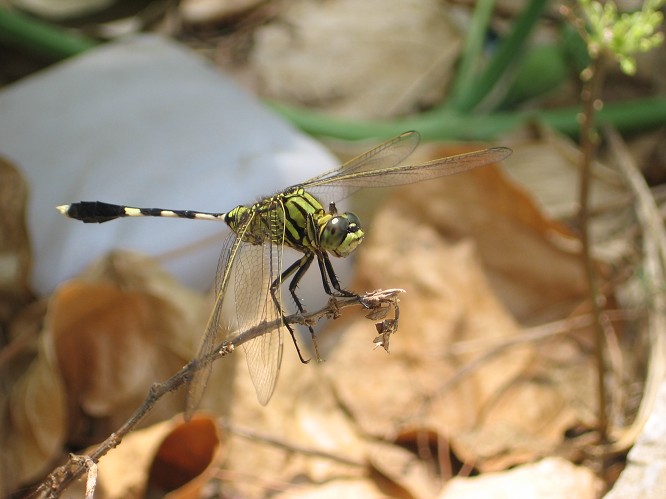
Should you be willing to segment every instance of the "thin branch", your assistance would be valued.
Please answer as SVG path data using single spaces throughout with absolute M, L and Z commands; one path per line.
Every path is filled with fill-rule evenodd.
M 250 340 L 275 331 L 281 324 L 281 319 L 269 323 L 264 322 L 220 343 L 209 356 L 192 360 L 166 381 L 152 385 L 147 396 L 142 404 L 126 422 L 95 449 L 86 456 L 71 455 L 67 463 L 51 472 L 37 488 L 35 496 L 54 498 L 59 496 L 73 481 L 82 476 L 92 463 L 96 463 L 112 449 L 120 444 L 125 435 L 132 431 L 143 418 L 163 396 L 179 388 L 191 380 L 195 372 L 209 365 L 216 360 L 233 352 L 237 347 Z M 295 314 L 285 318 L 284 323 L 291 324 L 312 325 L 324 317 L 336 318 L 342 308 L 359 305 L 370 311 L 367 317 L 374 320 L 385 318 L 392 309 L 395 316 L 391 319 L 385 319 L 376 326 L 381 335 L 373 341 L 388 350 L 390 334 L 397 332 L 398 304 L 397 295 L 405 291 L 400 289 L 371 291 L 362 296 L 342 297 L 331 298 L 326 306 L 316 312 L 309 314 Z
M 593 324 L 597 370 L 598 422 L 599 442 L 604 445 L 608 440 L 608 422 L 605 380 L 606 371 L 605 354 L 606 346 L 602 314 L 603 297 L 599 291 L 595 265 L 592 253 L 592 246 L 590 234 L 590 218 L 591 166 L 596 153 L 598 138 L 596 127 L 595 118 L 602 105 L 600 100 L 602 84 L 605 77 L 605 58 L 603 54 L 599 54 L 591 60 L 591 66 L 582 73 L 585 83 L 581 95 L 583 107 L 583 113 L 581 117 L 581 162 L 579 204 L 579 228 L 582 247 L 582 258 L 585 275 L 588 287 L 588 296 L 593 317 Z
M 365 463 L 325 451 L 293 444 L 282 439 L 246 428 L 239 427 L 231 424 L 223 420 L 217 422 L 222 428 L 228 432 L 249 440 L 265 443 L 287 451 L 320 458 L 326 459 L 354 467 L 364 467 Z

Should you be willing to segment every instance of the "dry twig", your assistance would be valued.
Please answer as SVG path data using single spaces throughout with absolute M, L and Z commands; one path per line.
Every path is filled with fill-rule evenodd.
M 53 498 L 57 497 L 75 480 L 81 476 L 112 449 L 120 444 L 125 435 L 132 431 L 145 415 L 149 413 L 160 398 L 170 392 L 174 391 L 190 381 L 195 372 L 209 365 L 214 361 L 231 353 L 238 347 L 244 343 L 265 334 L 270 334 L 277 329 L 280 319 L 269 323 L 262 323 L 220 343 L 211 354 L 206 357 L 192 360 L 173 376 L 164 382 L 152 384 L 147 396 L 142 404 L 126 422 L 95 449 L 85 456 L 70 455 L 68 462 L 51 472 L 37 488 L 35 496 Z M 335 317 L 342 308 L 359 305 L 370 311 L 369 317 L 386 316 L 390 310 L 394 309 L 394 319 L 384 319 L 377 327 L 380 331 L 384 348 L 388 349 L 389 336 L 397 330 L 398 304 L 397 294 L 404 292 L 401 288 L 369 292 L 362 296 L 342 297 L 332 298 L 324 308 L 311 314 L 295 314 L 284 318 L 286 323 L 307 325 L 315 323 L 323 317 Z

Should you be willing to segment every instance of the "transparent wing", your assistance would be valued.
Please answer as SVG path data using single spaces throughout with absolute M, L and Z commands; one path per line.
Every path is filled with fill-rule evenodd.
M 222 250 L 215 279 L 215 302 L 197 356 L 200 360 L 211 354 L 216 346 L 223 338 L 221 323 L 224 303 L 232 290 L 236 315 L 235 331 L 228 336 L 234 337 L 264 322 L 270 323 L 282 318 L 281 298 L 281 287 L 277 287 L 275 300 L 271 292 L 271 284 L 281 275 L 284 237 L 284 219 L 283 208 L 279 205 L 280 213 L 275 209 L 253 214 L 237 232 L 229 235 Z M 263 405 L 267 404 L 274 392 L 281 364 L 283 351 L 282 336 L 284 325 L 243 343 L 250 375 L 256 390 L 258 400 Z M 186 415 L 190 417 L 199 404 L 211 373 L 210 363 L 193 376 L 186 398 Z M 264 244 L 254 245 L 243 241 L 245 233 L 258 227 L 263 231 Z M 252 223 L 255 216 L 262 216 L 262 224 Z M 233 290 L 228 286 L 233 282 Z
M 439 177 L 457 174 L 492 163 L 501 161 L 511 154 L 511 149 L 503 147 L 498 147 L 437 159 L 429 162 L 413 165 L 400 165 L 382 169 L 364 170 L 349 174 L 343 172 L 333 177 L 324 178 L 315 182 L 312 186 L 342 186 L 352 188 L 385 187 L 423 181 Z
M 284 237 L 284 216 L 277 212 L 283 208 L 279 206 L 261 214 L 265 243 L 261 245 L 245 245 L 234 266 L 234 275 L 237 319 L 239 333 L 262 323 L 282 320 L 282 307 L 281 286 L 277 286 L 275 300 L 271 292 L 270 286 L 281 275 Z M 272 396 L 276 385 L 282 360 L 283 344 L 282 340 L 285 327 L 281 325 L 272 331 L 263 334 L 244 343 L 248 368 L 259 402 L 265 406 Z
M 348 161 L 338 168 L 331 170 L 300 184 L 319 199 L 323 206 L 327 209 L 329 203 L 338 201 L 347 197 L 360 187 L 338 182 L 334 183 L 330 180 L 353 175 L 367 171 L 377 171 L 398 165 L 408 157 L 416 148 L 420 141 L 420 135 L 414 131 L 402 134 Z
M 424 163 L 412 165 L 399 164 L 412 153 L 420 141 L 418 132 L 406 132 L 366 153 L 353 159 L 335 170 L 327 172 L 301 184 L 304 188 L 322 197 L 325 202 L 337 201 L 362 188 L 391 186 L 418 182 L 444 176 L 452 175 L 506 159 L 512 152 L 509 148 L 497 147 L 438 159 Z
M 218 267 L 215 279 L 215 299 L 212 311 L 202 338 L 196 358 L 203 359 L 212 353 L 215 347 L 227 333 L 222 326 L 222 311 L 231 275 L 230 271 L 243 243 L 237 238 L 236 234 L 232 232 L 225 241 L 218 263 Z M 209 364 L 195 373 L 189 385 L 186 397 L 186 404 L 185 415 L 189 419 L 200 404 L 212 370 L 212 363 Z
M 235 270 L 236 307 L 239 332 L 244 331 L 265 321 L 270 323 L 282 317 L 274 303 L 270 291 L 271 282 L 279 267 L 279 263 L 273 259 L 276 253 L 270 244 L 262 245 L 247 245 Z M 283 325 L 274 330 L 263 334 L 244 343 L 244 348 L 249 372 L 259 401 L 262 405 L 266 405 L 274 392 L 281 364 L 283 347 L 282 339 Z
M 420 142 L 420 134 L 415 131 L 410 131 L 402 134 L 348 161 L 339 167 L 319 175 L 301 184 L 305 187 L 312 185 L 321 185 L 325 180 L 339 177 L 346 174 L 346 176 L 365 171 L 379 170 L 395 166 L 399 164 L 412 154 Z

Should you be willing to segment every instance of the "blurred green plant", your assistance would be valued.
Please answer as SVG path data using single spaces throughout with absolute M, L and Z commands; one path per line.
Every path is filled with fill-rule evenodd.
M 657 31 L 663 20 L 663 13 L 659 10 L 666 4 L 666 0 L 645 0 L 642 9 L 631 13 L 621 13 L 614 2 L 609 0 L 603 3 L 593 0 L 579 0 L 580 9 L 586 21 L 587 29 L 580 31 L 585 40 L 591 57 L 598 57 L 601 52 L 606 52 L 615 58 L 623 72 L 632 76 L 636 71 L 635 54 L 649 51 L 656 47 L 663 42 L 664 37 L 663 33 Z
M 529 0 L 494 49 L 489 51 L 486 44 L 495 0 L 479 0 L 475 6 L 450 94 L 444 102 L 432 109 L 412 116 L 380 121 L 366 120 L 362 121 L 331 117 L 319 112 L 275 102 L 269 103 L 278 113 L 309 133 L 351 140 L 369 137 L 388 137 L 410 129 L 417 129 L 426 140 L 450 139 L 489 140 L 535 120 L 565 134 L 576 136 L 580 131 L 580 116 L 586 112 L 578 106 L 544 109 L 534 105 L 521 109 L 521 105 L 548 95 L 566 81 L 572 73 L 581 72 L 583 79 L 590 79 L 590 61 L 600 52 L 612 51 L 624 70 L 635 70 L 635 54 L 657 46 L 663 36 L 655 30 L 661 21 L 661 14 L 657 10 L 666 0 L 647 0 L 642 10 L 631 14 L 619 13 L 614 5 L 587 0 L 580 0 L 576 7 L 581 12 L 581 16 L 569 16 L 577 30 L 565 22 L 560 29 L 560 39 L 553 43 L 532 44 L 530 34 L 543 17 L 543 10 L 548 3 L 543 0 Z M 666 96 L 649 96 L 628 101 L 612 103 L 597 111 L 597 118 L 625 132 L 659 126 L 666 122 Z
M 602 450 L 609 442 L 609 425 L 606 383 L 608 367 L 606 335 L 602 307 L 604 298 L 600 291 L 600 286 L 593 257 L 590 229 L 590 193 L 592 180 L 591 169 L 599 140 L 596 124 L 603 106 L 602 91 L 608 67 L 614 61 L 618 63 L 622 71 L 630 75 L 636 72 L 636 54 L 651 50 L 663 42 L 663 34 L 657 31 L 663 20 L 663 14 L 658 11 L 664 4 L 664 0 L 646 0 L 641 9 L 630 13 L 620 13 L 613 0 L 578 0 L 574 7 L 562 6 L 559 10 L 577 29 L 585 42 L 590 61 L 580 75 L 583 85 L 581 95 L 582 111 L 580 123 L 580 141 L 581 157 L 578 222 L 582 249 L 582 259 L 588 286 L 588 300 L 594 317 L 595 349 L 597 373 L 598 416 L 597 429 Z M 602 451 L 602 461 L 606 458 Z
M 56 61 L 79 54 L 96 46 L 98 42 L 91 38 L 40 20 L 11 8 L 0 6 L 0 45 L 12 47 L 48 62 Z
M 390 137 L 411 129 L 418 130 L 426 140 L 448 139 L 489 140 L 531 121 L 539 121 L 565 134 L 576 135 L 579 129 L 578 117 L 582 110 L 578 107 L 544 109 L 534 105 L 534 101 L 547 96 L 567 81 L 573 71 L 580 71 L 589 61 L 587 48 L 594 45 L 581 40 L 581 36 L 612 40 L 624 68 L 635 68 L 634 54 L 659 42 L 661 35 L 650 29 L 659 23 L 660 15 L 656 10 L 665 0 L 647 0 L 641 12 L 628 15 L 618 14 L 616 9 L 591 0 L 580 0 L 580 10 L 586 4 L 592 5 L 589 15 L 579 16 L 581 25 L 589 24 L 590 29 L 573 29 L 566 22 L 560 28 L 560 39 L 554 42 L 536 44 L 531 41 L 531 33 L 544 16 L 543 11 L 549 3 L 545 0 L 527 0 L 522 9 L 496 43 L 488 43 L 496 0 L 478 0 L 472 13 L 462 52 L 449 97 L 437 107 L 414 115 L 390 120 L 352 120 L 336 118 L 301 107 L 267 102 L 282 116 L 309 133 L 346 139 L 361 139 L 369 137 Z M 100 41 L 0 5 L 0 43 L 52 61 L 76 55 L 97 45 Z M 658 126 L 666 122 L 666 96 L 651 96 L 630 101 L 611 103 L 599 115 L 622 131 L 627 131 Z

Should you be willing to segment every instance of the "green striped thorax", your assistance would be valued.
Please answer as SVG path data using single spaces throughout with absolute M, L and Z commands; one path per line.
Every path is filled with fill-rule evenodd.
M 352 253 L 362 241 L 364 236 L 358 217 L 350 212 L 338 214 L 332 202 L 327 213 L 319 201 L 301 187 L 297 186 L 289 190 L 271 197 L 266 198 L 251 206 L 239 205 L 228 212 L 224 217 L 225 223 L 244 241 L 255 245 L 264 244 L 270 238 L 274 244 L 284 244 L 302 252 L 325 251 L 339 257 L 345 257 Z

